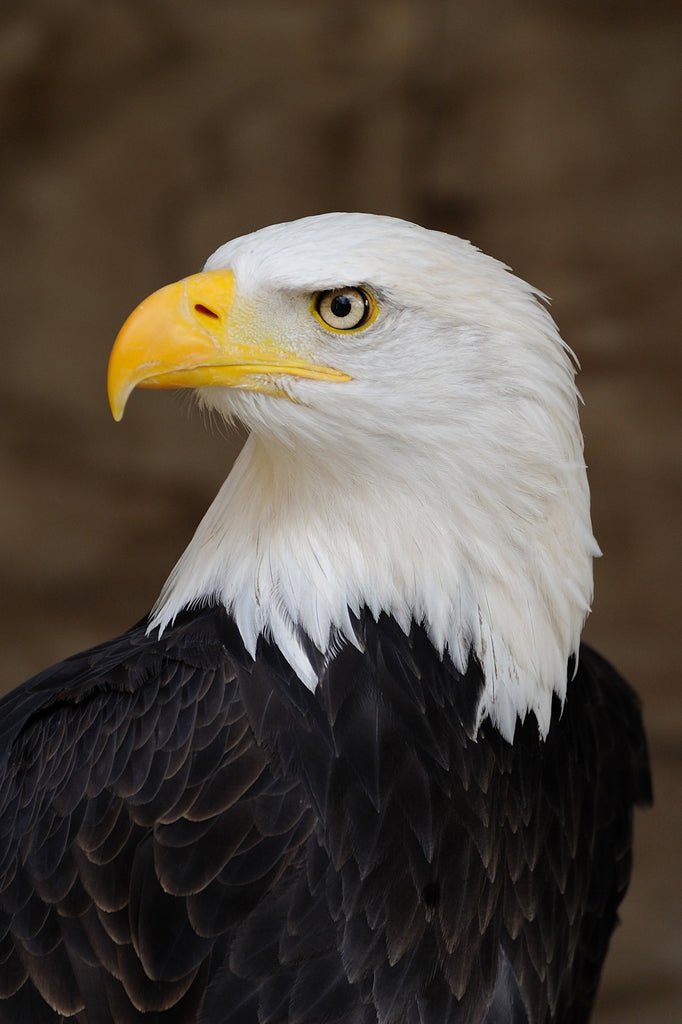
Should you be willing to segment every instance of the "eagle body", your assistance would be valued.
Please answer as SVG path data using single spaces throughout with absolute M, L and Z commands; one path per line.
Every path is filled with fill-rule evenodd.
M 483 679 L 475 661 L 464 675 L 435 651 L 421 626 L 405 634 L 395 621 L 363 612 L 355 624 L 360 647 L 348 645 L 321 669 L 317 691 L 306 689 L 274 645 L 263 643 L 252 661 L 223 608 L 182 615 L 160 643 L 143 626 L 50 670 L 7 698 L 3 710 L 3 914 L 11 924 L 3 944 L 2 1021 L 127 1020 L 440 1022 L 586 1020 L 619 903 L 630 875 L 631 802 L 646 795 L 641 725 L 630 690 L 600 657 L 583 647 L 562 715 L 559 706 L 545 741 L 529 717 L 509 744 L 488 721 L 477 733 L 473 712 Z
M 337 214 L 266 229 L 217 250 L 206 271 L 143 302 L 124 327 L 111 355 L 109 391 L 117 417 L 133 387 L 193 387 L 204 405 L 252 430 L 243 452 L 149 616 L 122 636 L 60 663 L 12 692 L 0 708 L 0 1022 L 259 1024 L 537 1024 L 587 1021 L 631 866 L 633 805 L 651 798 L 646 747 L 637 698 L 609 664 L 578 640 L 591 595 L 592 535 L 570 357 L 532 290 L 465 242 L 386 218 Z

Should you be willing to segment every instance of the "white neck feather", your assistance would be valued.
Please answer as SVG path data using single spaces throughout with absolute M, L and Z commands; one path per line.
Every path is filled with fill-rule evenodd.
M 384 610 L 407 631 L 412 620 L 423 622 L 437 651 L 447 651 L 462 672 L 473 649 L 485 673 L 485 686 L 478 723 L 488 716 L 508 740 L 512 740 L 516 719 L 533 711 L 544 736 L 549 726 L 553 692 L 564 698 L 568 656 L 576 650 L 591 598 L 591 558 L 598 550 L 590 529 L 588 492 L 579 450 L 561 474 L 553 464 L 544 479 L 538 466 L 530 467 L 511 448 L 477 464 L 475 447 L 459 455 L 455 475 L 451 458 L 425 460 L 427 470 L 420 479 L 408 478 L 399 453 L 379 452 L 374 473 L 334 474 L 328 464 L 311 465 L 314 456 L 252 435 L 159 597 L 150 628 L 163 628 L 185 607 L 212 600 L 222 602 L 236 621 L 246 647 L 254 656 L 259 634 L 274 640 L 306 686 L 314 690 L 318 680 L 297 637 L 300 627 L 323 653 L 343 641 L 357 642 L 348 614 L 367 606 L 376 617 Z

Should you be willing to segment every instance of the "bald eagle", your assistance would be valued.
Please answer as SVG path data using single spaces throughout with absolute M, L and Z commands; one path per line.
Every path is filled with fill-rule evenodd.
M 148 617 L 123 635 L 50 668 L 8 695 L 0 710 L 0 1021 L 9 1022 L 260 1024 L 536 1024 L 587 1021 L 631 866 L 633 804 L 650 799 L 646 746 L 637 699 L 609 664 L 579 641 L 592 596 L 593 540 L 572 358 L 536 291 L 465 241 L 398 220 L 361 214 L 331 214 L 267 228 L 219 247 L 204 271 L 156 292 L 133 312 L 116 340 L 109 367 L 109 396 L 117 420 L 134 388 L 193 388 L 201 406 L 249 428 L 247 443 Z

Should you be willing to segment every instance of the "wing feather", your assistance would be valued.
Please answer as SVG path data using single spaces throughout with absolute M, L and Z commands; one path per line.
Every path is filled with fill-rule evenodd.
M 321 675 L 317 693 L 305 689 L 274 645 L 262 641 L 253 663 L 226 612 L 209 608 L 181 615 L 160 641 L 140 624 L 122 637 L 53 667 L 4 699 L 0 716 L 0 1022 L 55 1023 L 70 1015 L 83 1024 L 143 1024 L 145 1012 L 164 1024 L 213 1024 L 227 1015 L 231 1024 L 537 1024 L 586 1021 L 631 865 L 632 804 L 651 798 L 646 748 L 637 701 L 612 669 L 585 647 L 563 708 L 555 701 L 552 725 L 544 742 L 531 715 L 519 725 L 511 745 L 486 721 L 476 733 L 476 708 L 484 680 L 474 659 L 464 675 L 433 649 L 421 625 L 406 633 L 392 620 L 363 613 L 354 619 L 358 644 L 344 646 L 328 663 L 310 651 Z

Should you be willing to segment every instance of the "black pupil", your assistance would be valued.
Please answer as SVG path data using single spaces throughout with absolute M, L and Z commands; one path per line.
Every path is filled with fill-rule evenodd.
M 343 318 L 349 315 L 351 311 L 352 305 L 351 299 L 346 295 L 336 295 L 331 301 L 330 308 L 333 315 L 338 318 Z

